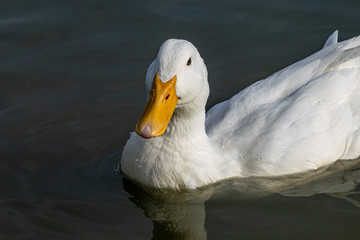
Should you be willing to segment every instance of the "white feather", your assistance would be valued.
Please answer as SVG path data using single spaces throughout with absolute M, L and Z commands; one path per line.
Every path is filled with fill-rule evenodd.
M 323 47 L 325 48 L 325 47 L 329 46 L 338 42 L 338 30 L 337 30 L 332 34 L 331 34 L 325 43 Z

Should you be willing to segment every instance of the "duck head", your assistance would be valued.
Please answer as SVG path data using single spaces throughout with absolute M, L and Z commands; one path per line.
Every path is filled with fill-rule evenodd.
M 162 44 L 156 58 L 150 65 L 147 71 L 145 83 L 148 101 L 142 116 L 136 125 L 135 131 L 140 136 L 144 138 L 153 138 L 163 135 L 176 109 L 183 108 L 191 108 L 191 106 L 200 106 L 204 107 L 209 93 L 209 87 L 207 79 L 207 70 L 203 60 L 194 45 L 185 40 L 169 39 Z

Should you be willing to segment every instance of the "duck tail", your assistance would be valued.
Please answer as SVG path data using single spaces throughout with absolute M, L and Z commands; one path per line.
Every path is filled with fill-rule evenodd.
M 323 48 L 325 48 L 338 42 L 338 30 L 335 31 L 329 36 L 324 45 Z

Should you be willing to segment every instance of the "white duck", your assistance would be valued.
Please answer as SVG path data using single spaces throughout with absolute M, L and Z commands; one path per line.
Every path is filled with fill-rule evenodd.
M 132 133 L 123 151 L 121 162 L 121 170 L 127 177 L 136 182 L 150 187 L 178 189 L 198 187 L 231 177 L 266 176 L 286 175 L 309 170 L 313 170 L 341 159 L 356 159 L 360 154 L 360 37 L 337 43 L 337 30 L 329 37 L 322 50 L 248 87 L 228 100 L 218 104 L 205 113 L 205 106 L 209 93 L 206 67 L 197 49 L 189 41 L 172 39 L 165 41 L 161 46 L 157 56 L 148 69 L 145 80 L 148 102 L 143 115 L 136 126 L 136 133 Z

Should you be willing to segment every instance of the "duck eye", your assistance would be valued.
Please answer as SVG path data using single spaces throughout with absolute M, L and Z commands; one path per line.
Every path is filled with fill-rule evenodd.
M 187 66 L 190 66 L 192 62 L 191 58 L 189 58 L 187 62 Z

